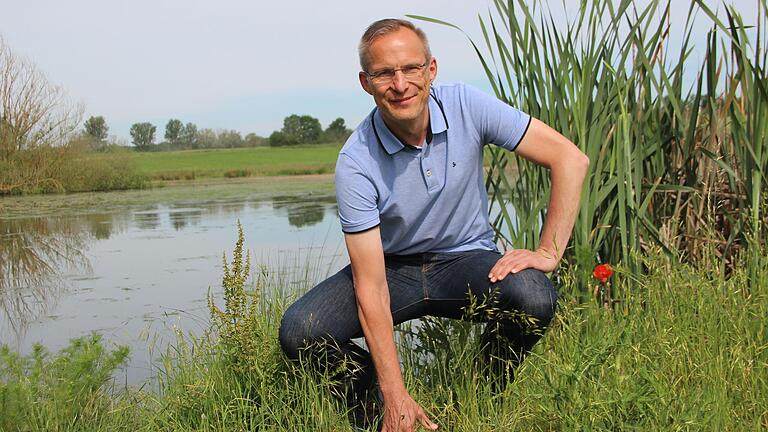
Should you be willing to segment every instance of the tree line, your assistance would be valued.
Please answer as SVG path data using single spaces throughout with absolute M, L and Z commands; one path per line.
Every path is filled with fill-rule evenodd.
M 157 135 L 157 127 L 149 122 L 134 123 L 130 129 L 131 141 L 137 151 L 163 151 L 193 149 L 233 148 L 264 146 L 286 146 L 306 144 L 333 143 L 345 141 L 352 131 L 347 128 L 343 118 L 336 119 L 323 129 L 318 119 L 308 115 L 292 114 L 284 118 L 282 130 L 274 131 L 267 139 L 251 132 L 244 137 L 236 130 L 199 129 L 193 122 L 184 123 L 178 119 L 169 119 L 165 126 L 163 141 L 156 143 Z M 103 116 L 92 116 L 85 121 L 82 137 L 89 142 L 91 147 L 98 149 L 107 145 L 109 128 Z

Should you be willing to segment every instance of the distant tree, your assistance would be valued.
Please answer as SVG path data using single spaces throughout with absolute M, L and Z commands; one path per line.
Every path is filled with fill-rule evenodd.
M 322 142 L 331 142 L 336 143 L 345 141 L 351 135 L 352 131 L 346 127 L 345 122 L 343 118 L 338 118 L 329 124 L 328 128 L 323 132 L 321 139 Z
M 105 143 L 108 136 L 108 127 L 103 116 L 90 116 L 84 123 L 85 134 L 94 139 L 100 143 Z
M 41 188 L 61 189 L 60 168 L 76 153 L 65 147 L 76 135 L 76 130 L 82 119 L 82 106 L 71 102 L 64 89 L 48 81 L 44 74 L 31 63 L 15 55 L 0 36 L 0 195 Z
M 218 137 L 218 146 L 226 148 L 236 148 L 243 147 L 243 140 L 239 132 L 234 130 L 224 130 L 219 132 Z
M 291 139 L 288 141 L 294 141 L 298 144 L 307 144 L 317 142 L 322 132 L 322 128 L 318 119 L 307 115 L 300 116 L 295 114 L 292 114 L 284 119 L 284 123 L 281 132 Z
M 268 138 L 270 146 L 279 147 L 279 146 L 294 145 L 298 144 L 296 137 L 292 135 L 288 135 L 281 131 L 274 131 Z
M 250 147 L 262 146 L 268 144 L 268 139 L 260 136 L 254 133 L 250 133 L 245 136 L 244 141 L 245 146 Z
M 179 134 L 179 138 L 180 144 L 183 148 L 198 148 L 198 133 L 196 125 L 190 122 L 185 125 L 181 130 Z
M 201 129 L 197 134 L 197 142 L 198 148 L 213 148 L 217 147 L 218 138 L 216 132 L 211 129 L 205 128 L 207 129 Z
M 167 123 L 165 127 L 165 132 L 164 136 L 166 141 L 167 141 L 173 146 L 178 145 L 180 141 L 180 137 L 182 130 L 184 126 L 180 120 L 176 119 L 170 119 Z
M 155 140 L 156 127 L 150 123 L 146 122 L 132 124 L 130 130 L 130 134 L 132 138 L 132 141 L 137 150 L 142 151 L 148 151 Z
M 82 106 L 71 103 L 63 87 L 50 83 L 42 72 L 31 63 L 15 55 L 0 36 L 0 161 L 7 161 L 18 152 L 34 149 L 43 146 L 56 146 L 65 145 L 73 136 L 82 118 Z M 39 168 L 48 163 L 38 164 Z

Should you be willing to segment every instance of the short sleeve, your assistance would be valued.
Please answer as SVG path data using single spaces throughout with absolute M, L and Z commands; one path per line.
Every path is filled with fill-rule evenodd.
M 354 233 L 364 231 L 380 224 L 379 210 L 377 205 L 378 199 L 378 194 L 374 185 L 357 163 L 348 156 L 342 152 L 337 161 L 335 176 L 336 195 L 342 229 L 346 233 Z
M 531 116 L 519 110 L 488 94 L 468 85 L 464 85 L 463 97 L 473 122 L 477 128 L 483 143 L 492 143 L 511 151 L 515 150 L 527 131 L 531 121 Z

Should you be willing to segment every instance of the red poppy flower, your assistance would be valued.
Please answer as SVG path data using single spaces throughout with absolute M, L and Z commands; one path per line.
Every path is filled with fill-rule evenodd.
M 608 264 L 599 264 L 594 268 L 593 272 L 593 276 L 598 280 L 603 283 L 607 282 L 612 275 L 613 271 L 612 267 Z

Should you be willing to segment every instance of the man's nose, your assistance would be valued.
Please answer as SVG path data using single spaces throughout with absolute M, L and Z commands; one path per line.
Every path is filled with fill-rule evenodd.
M 407 88 L 408 84 L 408 80 L 406 79 L 405 75 L 401 70 L 397 70 L 392 80 L 393 86 L 396 91 L 400 93 L 404 92 Z

